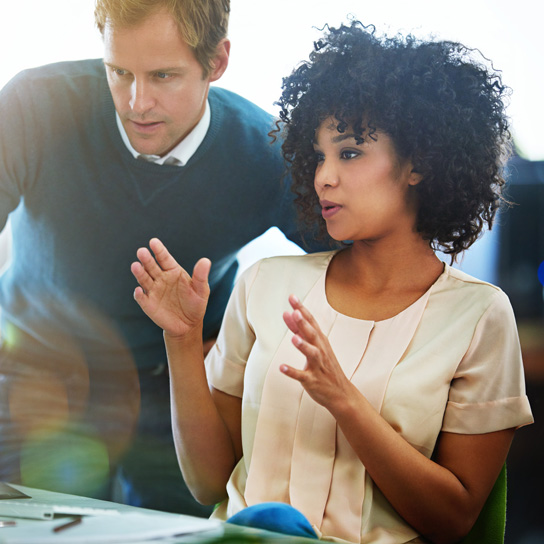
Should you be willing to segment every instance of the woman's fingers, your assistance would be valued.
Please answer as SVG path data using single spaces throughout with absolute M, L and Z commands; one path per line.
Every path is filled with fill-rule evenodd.
M 206 258 L 201 258 L 194 266 L 192 279 L 193 281 L 193 288 L 197 295 L 198 295 L 202 298 L 207 298 L 209 294 L 209 290 L 208 279 L 211 266 L 211 261 Z
M 169 270 L 179 266 L 177 262 L 174 258 L 169 252 L 163 243 L 157 238 L 150 239 L 149 245 L 155 256 L 156 261 L 162 270 Z
M 153 284 L 153 280 L 146 270 L 140 262 L 135 262 L 131 264 L 131 271 L 138 283 L 145 292 L 149 291 Z
M 295 312 L 299 311 L 307 322 L 315 329 L 320 332 L 320 329 L 315 319 L 311 313 L 302 303 L 295 295 L 289 295 L 289 302 Z
M 301 311 L 298 309 L 292 312 L 284 312 L 284 321 L 293 333 L 311 344 L 316 346 L 320 345 L 320 338 L 321 332 L 314 319 L 313 324 L 305 317 Z M 308 313 L 308 315 L 312 315 Z
M 293 313 L 293 317 L 298 326 L 300 332 L 299 333 L 304 339 L 313 344 L 317 344 L 321 332 L 317 324 L 310 314 L 311 322 L 300 310 L 296 310 Z
M 293 312 L 284 312 L 283 318 L 290 331 L 294 334 L 292 341 L 295 346 L 307 359 L 307 367 L 317 363 L 320 359 L 322 354 L 326 351 L 326 347 L 321 340 L 322 334 L 320 329 L 317 323 L 311 314 L 294 295 L 290 295 L 289 301 L 294 310 Z
M 280 371 L 287 376 L 300 382 L 303 382 L 305 378 L 305 374 L 304 371 L 299 370 L 285 364 L 280 366 Z
M 330 359 L 335 359 L 334 354 L 326 337 L 322 332 L 317 322 L 309 310 L 293 295 L 290 295 L 289 301 L 294 310 L 293 312 L 285 312 L 283 316 L 284 320 L 291 332 L 293 332 L 292 343 L 307 359 L 306 370 L 313 368 L 317 369 Z
M 189 280 L 189 276 L 171 255 L 163 244 L 156 237 L 150 240 L 149 245 L 153 252 L 153 255 L 147 247 L 138 248 L 137 253 L 137 257 L 140 263 L 133 263 L 131 269 L 133 273 L 146 292 L 152 285 L 154 281 L 165 277 L 163 273 L 178 269 L 183 277 Z M 150 279 L 145 278 L 143 271 L 145 271 Z M 145 281 L 147 285 L 143 285 L 140 280 Z M 141 263 L 142 271 L 137 265 Z
M 283 317 L 284 321 L 289 329 L 289 330 L 295 334 L 298 334 L 298 325 L 294 319 L 293 320 L 292 312 L 287 312 L 287 311 L 283 313 Z
M 206 258 L 202 258 L 195 264 L 192 277 L 179 265 L 159 239 L 154 238 L 148 243 L 153 253 L 145 247 L 137 249 L 137 257 L 139 262 L 132 263 L 131 270 L 144 292 L 135 292 L 135 297 L 149 294 L 156 285 L 160 285 L 164 288 L 174 288 L 183 284 L 185 290 L 192 289 L 200 298 L 207 299 L 209 295 L 208 279 L 212 261 Z
M 146 303 L 146 295 L 143 289 L 139 285 L 134 291 L 133 296 L 136 301 L 142 308 L 145 307 Z
M 327 407 L 341 399 L 345 395 L 347 378 L 337 360 L 328 339 L 322 332 L 311 312 L 304 307 L 297 298 L 292 296 L 288 299 L 294 311 L 284 313 L 284 319 L 289 329 L 293 332 L 292 343 L 306 359 L 306 363 L 303 368 L 295 368 L 286 364 L 280 365 L 280 371 L 287 376 L 299 382 L 310 396 L 321 405 Z
M 157 278 L 164 270 L 157 264 L 157 262 L 149 250 L 149 249 L 143 247 L 138 249 L 136 254 L 139 261 L 147 273 L 153 280 Z
M 292 339 L 292 342 L 297 349 L 307 358 L 307 366 L 312 365 L 314 361 L 319 361 L 320 357 L 321 351 L 318 346 L 305 340 L 299 335 L 295 334 Z

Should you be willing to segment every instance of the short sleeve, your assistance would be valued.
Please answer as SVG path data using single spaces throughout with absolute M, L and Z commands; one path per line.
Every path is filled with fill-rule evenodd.
M 528 399 L 525 393 L 525 384 L 520 344 L 514 314 L 507 296 L 502 291 L 497 290 L 490 304 L 478 322 L 470 345 L 457 369 L 452 382 L 442 428 L 443 431 L 466 434 L 478 434 L 519 427 L 531 423 L 533 419 Z
M 205 362 L 208 383 L 215 388 L 228 394 L 241 398 L 243 393 L 244 374 L 247 361 L 255 340 L 255 334 L 247 318 L 247 303 L 250 291 L 258 271 L 260 263 L 256 263 L 241 274 L 235 285 L 227 305 L 218 337 L 215 344 L 207 356 Z

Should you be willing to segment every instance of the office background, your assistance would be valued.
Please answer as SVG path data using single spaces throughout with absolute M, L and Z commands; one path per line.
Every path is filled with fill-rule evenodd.
M 544 333 L 543 287 L 538 278 L 538 267 L 544 260 L 544 152 L 542 92 L 544 85 L 544 43 L 542 39 L 539 0 L 458 0 L 454 3 L 437 0 L 373 0 L 231 0 L 230 36 L 232 45 L 229 69 L 218 84 L 241 94 L 272 113 L 276 113 L 275 101 L 280 93 L 281 79 L 306 57 L 325 23 L 335 25 L 346 21 L 350 13 L 366 24 L 374 24 L 381 33 L 410 32 L 417 36 L 455 40 L 482 51 L 503 73 L 503 81 L 513 89 L 509 110 L 518 154 L 510 162 L 510 198 L 517 204 L 499 217 L 498 225 L 471 249 L 458 266 L 470 273 L 501 286 L 511 298 L 518 319 L 526 369 L 528 391 L 537 423 L 518 432 L 509 460 L 509 502 L 506 543 L 531 544 L 544 541 L 543 498 L 539 488 L 544 485 L 544 471 L 541 466 L 544 455 Z M 1 0 L 0 5 L 0 88 L 21 69 L 57 61 L 102 56 L 102 43 L 93 21 L 94 0 L 24 0 L 18 3 Z M 286 241 L 278 231 L 271 231 L 242 251 L 239 259 L 244 267 L 266 253 L 297 253 L 298 249 Z M 9 226 L 0 236 L 0 266 L 9 261 Z

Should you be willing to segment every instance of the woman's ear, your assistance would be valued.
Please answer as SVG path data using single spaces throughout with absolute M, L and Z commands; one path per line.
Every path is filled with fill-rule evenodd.
M 409 185 L 414 186 L 418 184 L 422 181 L 423 177 L 422 175 L 418 173 L 413 169 L 412 169 L 409 176 Z

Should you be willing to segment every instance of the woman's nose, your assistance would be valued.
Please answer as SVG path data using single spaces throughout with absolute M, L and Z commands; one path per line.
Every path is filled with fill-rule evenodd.
M 316 188 L 333 187 L 338 184 L 338 174 L 337 170 L 334 165 L 331 161 L 324 160 L 317 165 L 314 180 L 314 184 Z

